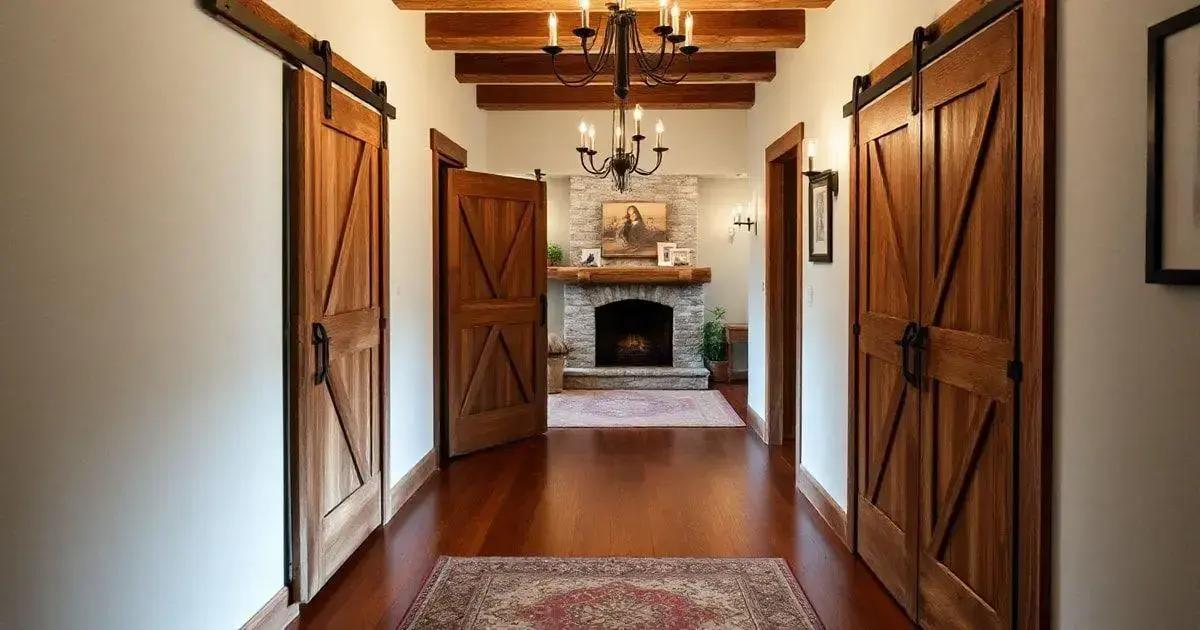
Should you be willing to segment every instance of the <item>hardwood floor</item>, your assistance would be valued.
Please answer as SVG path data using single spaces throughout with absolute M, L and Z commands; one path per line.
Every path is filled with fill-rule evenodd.
M 911 628 L 902 611 L 863 564 L 848 553 L 814 509 L 795 491 L 791 446 L 767 447 L 748 429 L 687 429 L 555 429 L 544 435 L 458 459 L 424 485 L 388 525 L 373 534 L 300 615 L 299 628 L 396 628 L 439 555 L 649 556 L 780 557 L 786 559 L 828 629 Z M 745 384 L 720 385 L 738 413 L 745 418 Z

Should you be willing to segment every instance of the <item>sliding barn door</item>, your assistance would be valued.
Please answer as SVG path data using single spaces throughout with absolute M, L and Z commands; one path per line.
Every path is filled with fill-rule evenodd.
M 918 314 L 919 212 L 918 170 L 919 120 L 911 114 L 911 89 L 907 84 L 863 109 L 860 116 L 858 179 L 858 229 L 856 245 L 860 334 L 858 345 L 856 413 L 859 461 L 857 468 L 858 551 L 911 616 L 916 614 L 916 559 L 918 528 L 918 390 L 904 378 L 899 342 Z
M 447 319 L 445 371 L 448 382 L 447 438 L 449 455 L 459 455 L 542 433 L 546 430 L 546 331 L 545 327 L 546 247 L 546 221 L 544 183 L 456 169 L 449 171 L 445 209 L 445 283 Z
M 923 209 L 921 285 L 921 322 L 928 330 L 923 359 L 925 390 L 922 397 L 920 603 L 919 620 L 926 626 L 942 628 L 1002 628 L 1011 626 L 1013 581 L 1014 455 L 1014 384 L 1007 369 L 1013 357 L 1018 285 L 1016 129 L 1018 86 L 1015 70 L 1018 20 L 1011 14 L 929 66 L 922 74 Z
M 292 77 L 294 94 L 294 217 L 297 305 L 295 350 L 297 498 L 299 533 L 296 548 L 300 563 L 298 580 L 302 600 L 309 600 L 381 521 L 381 422 L 384 415 L 384 308 L 386 293 L 382 228 L 384 224 L 387 152 L 380 144 L 380 115 L 334 89 L 331 118 L 324 115 L 324 95 L 320 78 L 298 70 Z

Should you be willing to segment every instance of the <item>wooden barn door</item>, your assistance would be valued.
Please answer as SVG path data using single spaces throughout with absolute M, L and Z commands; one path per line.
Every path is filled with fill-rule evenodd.
M 546 432 L 546 262 L 545 185 L 541 182 L 454 169 L 449 171 L 444 215 L 445 239 L 444 257 L 447 318 L 445 372 L 448 383 L 447 404 L 448 454 L 459 455 Z
M 298 531 L 295 549 L 300 563 L 297 578 L 301 601 L 308 601 L 382 520 L 382 473 L 381 430 L 384 417 L 386 282 L 384 229 L 386 222 L 387 150 L 381 147 L 380 114 L 336 90 L 332 91 L 332 116 L 325 117 L 322 80 L 312 74 L 298 69 L 292 76 L 295 99 L 294 123 L 293 205 L 296 276 L 295 386 Z
M 1014 12 L 922 71 L 923 208 L 920 323 L 927 329 L 923 352 L 924 390 L 921 407 L 921 483 L 920 622 L 930 627 L 1003 628 L 1012 626 L 1014 535 L 1014 385 L 1008 363 L 1016 356 L 1015 331 L 1018 308 L 1017 100 L 1016 51 L 1019 24 Z
M 900 340 L 912 331 L 910 325 L 918 316 L 919 204 L 918 178 L 919 120 L 911 114 L 911 88 L 906 84 L 862 110 L 860 116 L 858 233 L 855 250 L 859 274 L 858 321 L 861 327 L 856 365 L 858 389 L 855 401 L 858 443 L 857 487 L 858 551 L 911 616 L 916 616 L 916 558 L 918 535 L 918 390 L 904 378 Z

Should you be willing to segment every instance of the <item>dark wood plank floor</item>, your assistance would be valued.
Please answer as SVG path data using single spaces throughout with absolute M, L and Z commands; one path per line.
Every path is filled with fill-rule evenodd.
M 862 563 L 849 554 L 816 512 L 795 490 L 791 445 L 767 447 L 748 429 L 692 429 L 557 429 L 547 435 L 458 459 L 428 481 L 387 525 L 373 534 L 301 614 L 299 628 L 396 628 L 439 555 L 769 557 L 785 558 L 827 627 L 831 629 L 911 628 L 899 607 Z M 734 408 L 745 418 L 745 384 L 721 386 Z

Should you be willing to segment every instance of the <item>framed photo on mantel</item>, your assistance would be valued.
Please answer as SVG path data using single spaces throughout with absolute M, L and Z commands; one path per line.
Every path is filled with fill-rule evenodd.
M 1148 36 L 1149 68 L 1148 141 L 1146 248 L 1146 282 L 1159 284 L 1200 285 L 1200 7 L 1196 7 L 1151 27 Z
M 667 207 L 665 203 L 636 202 L 609 202 L 602 205 L 601 244 L 602 255 L 606 258 L 654 258 L 658 256 L 657 243 L 668 240 Z

